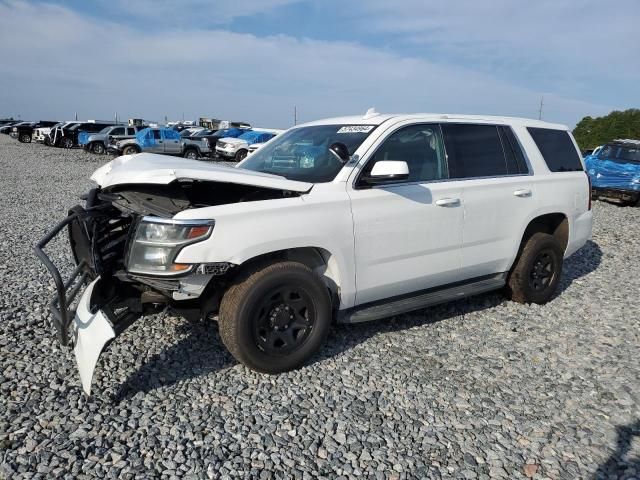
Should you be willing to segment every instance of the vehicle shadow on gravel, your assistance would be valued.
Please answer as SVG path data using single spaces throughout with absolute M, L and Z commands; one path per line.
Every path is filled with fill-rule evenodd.
M 613 478 L 639 478 L 635 475 L 640 475 L 640 457 L 630 458 L 628 454 L 632 449 L 632 441 L 640 442 L 640 420 L 637 420 L 629 425 L 616 426 L 617 440 L 616 449 L 607 460 L 604 464 L 600 465 L 594 477 L 597 480 Z
M 147 393 L 158 388 L 205 375 L 232 366 L 237 363 L 223 345 L 218 333 L 218 329 L 214 322 L 209 320 L 185 320 L 177 327 L 178 333 L 188 333 L 188 335 L 170 347 L 163 350 L 152 357 L 141 365 L 139 369 L 128 377 L 118 389 L 112 399 L 114 403 L 119 403 L 141 392 Z
M 508 300 L 499 292 L 488 293 L 435 306 L 413 312 L 371 322 L 349 325 L 340 325 L 333 329 L 326 345 L 316 357 L 312 360 L 311 364 L 317 363 L 354 347 L 377 334 L 403 330 L 423 325 L 432 324 L 460 315 L 464 315 L 495 307 Z M 597 269 L 601 262 L 602 252 L 598 244 L 590 240 L 577 252 L 566 260 L 564 264 L 562 277 L 555 298 L 560 295 L 575 281 Z
M 224 346 L 219 336 L 217 326 L 210 321 L 202 321 L 191 319 L 180 324 L 178 328 L 188 335 L 175 344 L 155 355 L 147 361 L 120 386 L 113 398 L 114 402 L 118 403 L 142 392 L 146 393 L 155 389 L 214 372 L 238 364 Z M 351 349 L 377 334 L 403 330 L 417 326 L 436 323 L 455 316 L 469 314 L 477 311 L 495 307 L 505 301 L 504 295 L 494 292 L 456 301 L 414 312 L 376 321 L 352 325 L 340 325 L 332 328 L 328 340 L 322 350 L 312 360 L 309 365 L 313 365 Z M 568 288 L 572 282 L 595 270 L 601 262 L 602 252 L 599 246 L 590 240 L 584 247 L 565 262 L 562 279 L 559 288 L 558 295 Z
M 589 239 L 584 246 L 570 257 L 564 263 L 562 277 L 557 291 L 554 298 L 560 295 L 576 280 L 596 270 L 599 266 L 602 260 L 603 253 L 598 244 Z

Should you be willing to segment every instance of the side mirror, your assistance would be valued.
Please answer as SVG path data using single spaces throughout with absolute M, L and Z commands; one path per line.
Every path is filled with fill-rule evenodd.
M 377 184 L 407 180 L 409 175 L 409 170 L 407 162 L 401 161 L 386 160 L 384 161 L 379 161 L 375 163 L 369 176 L 364 177 L 363 181 L 369 184 Z
M 341 163 L 345 163 L 349 161 L 350 155 L 347 147 L 344 143 L 338 142 L 334 142 L 329 147 L 329 152 L 335 156 Z

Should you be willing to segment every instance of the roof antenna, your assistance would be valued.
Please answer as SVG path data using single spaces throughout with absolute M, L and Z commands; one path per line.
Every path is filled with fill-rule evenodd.
M 365 114 L 362 118 L 365 120 L 369 119 L 378 115 L 380 114 L 374 110 L 376 109 L 373 107 L 372 107 L 368 109 Z

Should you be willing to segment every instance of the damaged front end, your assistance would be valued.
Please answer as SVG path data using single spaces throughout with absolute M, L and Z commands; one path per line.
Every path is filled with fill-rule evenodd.
M 175 258 L 183 247 L 209 238 L 214 228 L 214 220 L 174 220 L 171 216 L 184 209 L 201 207 L 202 184 L 196 187 L 191 183 L 183 185 L 128 186 L 124 189 L 91 190 L 85 198 L 85 206 L 74 206 L 66 217 L 35 246 L 35 252 L 54 278 L 56 293 L 50 304 L 53 322 L 60 345 L 73 347 L 84 392 L 89 396 L 94 369 L 104 347 L 140 317 L 170 305 L 201 316 L 217 312 L 220 288 L 232 265 L 227 263 L 194 265 L 175 263 Z M 76 267 L 66 279 L 45 251 L 46 246 L 59 234 L 66 230 Z M 253 198 L 259 193 L 246 187 L 241 195 Z M 215 287 L 204 299 L 199 299 L 206 287 Z M 216 195 L 218 203 L 225 196 Z M 229 186 L 220 187 L 229 193 Z M 227 195 L 228 202 L 234 195 Z

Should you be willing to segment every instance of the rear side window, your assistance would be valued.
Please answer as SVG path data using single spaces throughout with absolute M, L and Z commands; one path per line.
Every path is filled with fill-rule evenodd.
M 153 134 L 153 138 L 158 140 L 161 139 L 161 134 L 160 130 L 152 130 Z
M 124 134 L 124 127 L 117 127 L 117 128 L 112 129 L 110 133 L 113 135 L 120 135 Z
M 136 129 L 133 127 L 128 127 L 127 130 L 127 135 L 135 135 L 136 133 Z
M 513 132 L 509 126 L 501 126 L 497 128 L 499 130 L 507 165 L 509 175 L 527 174 L 529 171 L 522 149 Z
M 583 169 L 580 157 L 567 131 L 561 130 L 529 127 L 527 129 L 541 153 L 550 171 L 555 172 L 582 171 Z
M 464 124 L 452 124 L 444 123 L 442 127 L 449 165 L 450 178 L 469 178 L 505 175 L 509 174 L 506 161 L 497 127 L 492 125 Z

